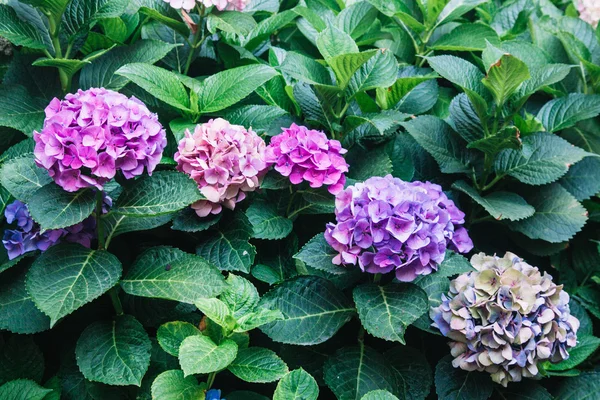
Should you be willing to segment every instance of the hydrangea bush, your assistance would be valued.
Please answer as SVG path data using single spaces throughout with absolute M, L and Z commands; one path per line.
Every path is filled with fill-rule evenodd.
M 377 400 L 600 399 L 600 246 L 600 5 L 588 0 L 63 0 L 9 0 L 0 5 L 0 400 L 292 400 Z

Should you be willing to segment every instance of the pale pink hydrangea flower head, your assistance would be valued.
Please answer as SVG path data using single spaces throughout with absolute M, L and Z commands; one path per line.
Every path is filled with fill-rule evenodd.
M 179 9 L 183 9 L 189 12 L 198 3 L 202 4 L 206 7 L 210 7 L 215 6 L 219 11 L 228 10 L 242 11 L 250 2 L 252 0 L 163 0 L 170 4 L 172 8 Z
M 117 171 L 121 171 L 126 179 L 141 175 L 145 171 L 151 174 L 161 159 L 163 151 L 167 143 L 166 134 L 156 114 L 150 112 L 142 102 L 134 97 L 129 98 L 122 94 L 102 88 L 93 88 L 67 95 L 63 101 L 55 97 L 45 110 L 46 118 L 41 132 L 34 132 L 35 147 L 34 151 L 37 165 L 46 169 L 55 182 L 70 193 L 86 187 L 95 187 L 102 189 L 103 185 L 115 176 Z
M 196 181 L 201 193 L 207 198 L 194 203 L 192 207 L 198 216 L 204 217 L 210 214 L 217 214 L 221 212 L 223 207 L 233 210 L 237 202 L 241 201 L 246 197 L 246 193 L 257 189 L 269 165 L 265 162 L 265 143 L 255 132 L 238 125 L 233 125 L 221 118 L 217 118 L 196 126 L 193 134 L 186 130 L 184 138 L 179 142 L 178 151 L 174 156 L 178 164 L 178 170 L 187 174 Z
M 582 20 L 588 23 L 596 28 L 600 19 L 600 0 L 576 0 L 576 6 Z

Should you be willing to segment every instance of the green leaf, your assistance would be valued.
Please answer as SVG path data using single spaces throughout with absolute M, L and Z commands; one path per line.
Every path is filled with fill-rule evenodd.
M 150 176 L 145 176 L 135 181 L 134 184 L 125 188 L 117 200 L 114 211 L 123 215 L 136 217 L 149 216 L 157 216 L 171 213 L 182 209 L 203 198 L 198 189 L 196 183 L 185 174 L 173 171 L 159 171 Z
M 552 400 L 553 398 L 544 387 L 539 384 L 528 381 L 526 382 L 524 381 L 520 383 L 513 383 L 506 389 L 502 388 L 500 392 L 506 399 L 517 400 Z
M 418 86 L 427 81 L 437 78 L 438 76 L 434 74 L 427 74 L 429 75 L 417 76 L 407 76 L 399 77 L 389 88 L 377 88 L 377 104 L 384 109 L 391 109 L 396 107 L 401 100 L 409 95 Z
M 474 371 L 469 372 L 456 368 L 452 367 L 452 355 L 447 355 L 438 362 L 435 371 L 435 382 L 436 392 L 440 400 L 487 400 L 492 393 L 494 387 L 488 374 Z
M 300 368 L 286 374 L 279 382 L 275 391 L 273 398 L 273 400 L 318 400 L 319 388 L 315 379 L 308 373 L 301 368 Z
M 209 231 L 202 242 L 200 242 L 196 248 L 196 253 L 204 258 L 221 270 L 230 271 L 238 271 L 249 273 L 254 261 L 256 254 L 256 248 L 248 242 L 253 232 L 252 226 L 242 212 L 236 212 L 231 220 L 220 224 L 216 229 Z
M 559 183 L 566 189 L 579 201 L 586 200 L 596 194 L 600 193 L 600 180 L 596 178 L 600 175 L 600 160 L 596 157 L 587 157 L 569 168 L 569 171 L 560 179 Z
M 61 244 L 49 249 L 36 259 L 28 273 L 26 284 L 27 290 L 32 296 L 33 301 L 40 310 L 50 317 L 52 326 L 60 319 L 102 295 L 117 283 L 122 273 L 122 267 L 120 262 L 114 255 L 102 250 L 95 251 L 76 244 Z
M 393 168 L 392 161 L 384 148 L 380 147 L 367 152 L 363 149 L 359 149 L 357 148 L 348 155 L 347 160 L 351 167 L 348 176 L 353 179 L 360 181 L 365 180 L 373 176 L 384 176 L 392 172 Z
M 547 131 L 554 132 L 574 126 L 578 122 L 600 115 L 600 95 L 588 95 L 576 93 L 571 93 L 564 97 L 558 98 L 550 101 L 543 106 L 537 114 L 536 118 L 541 121 Z
M 483 51 L 486 47 L 486 41 L 495 44 L 499 44 L 499 39 L 497 33 L 490 27 L 481 23 L 465 23 L 457 27 L 434 42 L 429 48 L 435 50 L 458 51 Z
M 199 299 L 195 305 L 207 318 L 229 331 L 234 330 L 236 323 L 236 321 L 229 309 L 227 304 L 220 300 L 215 298 L 208 299 Z
M 25 379 L 20 379 L 12 381 L 0 386 L 0 398 L 4 400 L 42 400 L 50 393 L 54 391 L 51 389 L 43 388 L 33 381 Z
M 168 223 L 173 217 L 172 213 L 155 216 L 145 217 L 139 217 L 124 215 L 114 211 L 110 211 L 109 213 L 102 215 L 100 223 L 104 226 L 103 231 L 106 237 L 106 243 L 110 243 L 112 239 L 122 234 L 130 232 L 149 230 L 153 229 Z
M 360 1 L 349 5 L 338 14 L 335 20 L 335 25 L 340 29 L 348 34 L 355 40 L 367 32 L 376 19 L 378 14 L 378 10 L 365 1 Z
M 510 96 L 515 93 L 521 84 L 530 78 L 529 70 L 526 64 L 517 58 L 509 54 L 504 54 L 500 59 L 493 63 L 487 72 L 487 76 L 482 81 L 483 85 L 493 94 L 496 104 L 503 105 Z
M 283 320 L 284 318 L 283 314 L 278 310 L 267 310 L 263 308 L 259 308 L 254 312 L 247 314 L 240 318 L 238 322 L 238 326 L 234 330 L 234 332 L 242 333 L 258 328 L 262 326 L 270 323 L 274 321 Z
M 11 85 L 9 86 L 0 86 L 0 109 L 2 109 L 2 113 L 0 113 L 0 126 L 12 128 L 20 131 L 31 138 L 34 130 L 41 130 L 45 116 L 44 109 L 47 105 L 45 101 L 31 97 L 25 88 L 19 85 Z
M 465 93 L 461 93 L 453 98 L 449 107 L 450 123 L 461 137 L 466 141 L 470 143 L 484 138 L 484 129 L 481 120 L 469 98 Z
M 197 89 L 199 110 L 203 113 L 210 113 L 222 110 L 242 100 L 272 78 L 278 74 L 272 67 L 264 65 L 249 65 L 231 69 L 212 75 L 200 83 L 198 90 Z
M 200 232 L 208 229 L 220 221 L 222 214 L 213 215 L 202 218 L 198 216 L 192 208 L 186 208 L 177 215 L 173 221 L 172 229 L 187 232 Z
M 436 272 L 436 275 L 447 277 L 449 277 L 461 274 L 468 272 L 474 271 L 474 269 L 468 260 L 463 256 L 457 253 L 447 250 L 445 254 L 445 258 L 440 265 L 438 272 Z
M 256 21 L 249 14 L 236 11 L 226 11 L 222 12 L 214 12 L 210 14 L 207 19 L 207 27 L 210 32 L 214 34 L 218 30 L 243 36 L 249 34 L 257 25 Z
M 573 67 L 572 65 L 560 64 L 550 64 L 530 69 L 531 78 L 524 82 L 517 92 L 519 97 L 526 97 L 536 92 L 544 87 L 560 82 L 569 74 Z
M 123 88 L 129 81 L 124 76 L 116 76 L 115 72 L 125 65 L 133 63 L 140 63 L 153 64 L 163 58 L 173 49 L 178 46 L 171 44 L 156 40 L 140 40 L 129 46 L 118 47 L 96 59 L 92 64 L 85 66 L 81 72 L 79 79 L 79 85 L 83 90 L 93 87 L 102 87 L 113 90 L 118 90 Z
M 360 319 L 367 332 L 376 337 L 391 341 L 395 341 L 405 344 L 404 335 L 407 327 L 428 311 L 429 304 L 426 293 L 416 285 L 391 283 L 384 286 L 370 283 L 356 287 L 353 292 L 353 296 Z
M 453 184 L 453 188 L 466 194 L 474 201 L 480 205 L 491 215 L 498 220 L 502 220 L 507 219 L 513 221 L 518 221 L 530 217 L 535 213 L 535 209 L 530 205 L 520 196 L 514 193 L 502 191 L 494 192 L 486 196 L 482 196 L 473 188 L 464 181 L 458 181 Z
M 393 53 L 388 50 L 379 50 L 376 54 L 360 67 L 352 76 L 348 84 L 347 92 L 349 96 L 353 96 L 359 92 L 363 92 L 377 88 L 386 88 L 392 86 L 395 82 L 398 71 L 398 63 Z
M 354 310 L 350 301 L 344 297 L 343 293 L 334 287 L 332 283 L 324 279 L 315 277 L 300 277 L 293 280 L 287 281 L 278 286 L 264 295 L 259 303 L 259 307 L 271 310 L 279 310 L 283 313 L 284 319 L 261 327 L 261 330 L 276 342 L 305 345 L 312 345 L 324 342 L 330 338 L 352 317 Z
M 284 361 L 273 351 L 265 348 L 255 347 L 239 350 L 234 361 L 229 365 L 228 370 L 240 379 L 246 382 L 259 383 L 265 383 L 277 381 L 290 371 Z
M 119 17 L 126 9 L 128 2 L 124 0 L 72 0 L 67 6 L 63 16 L 62 28 L 70 35 L 69 41 L 73 41 L 75 35 L 87 31 L 94 23 L 100 19 L 105 18 Z
M 133 63 L 122 66 L 114 74 L 124 77 L 139 86 L 158 99 L 182 111 L 190 111 L 190 100 L 187 91 L 179 79 L 176 74 L 165 69 L 144 63 Z
M 186 38 L 190 35 L 190 31 L 188 27 L 185 23 L 180 20 L 176 20 L 156 9 L 149 7 L 141 7 L 139 10 L 140 14 L 144 15 L 150 18 L 163 24 L 182 35 Z M 154 6 L 156 4 L 151 4 Z M 176 11 L 172 9 L 170 10 Z
M 280 68 L 282 72 L 290 76 L 295 79 L 311 84 L 331 85 L 331 78 L 329 72 L 326 67 L 311 58 L 296 52 L 288 52 Z
M 433 116 L 426 115 L 418 117 L 402 124 L 408 132 L 438 163 L 442 172 L 447 173 L 470 173 L 469 161 L 463 144 L 452 129 L 445 121 Z
M 163 324 L 159 327 L 156 334 L 157 340 L 162 349 L 169 354 L 176 357 L 179 357 L 179 348 L 184 339 L 190 336 L 197 335 L 202 335 L 202 332 L 195 326 L 187 322 L 174 321 Z
M 480 5 L 487 2 L 487 0 L 450 0 L 445 6 L 437 18 L 436 26 L 452 21 L 459 18 L 468 12 Z
M 597 350 L 600 345 L 600 338 L 592 336 L 583 336 L 579 335 L 577 345 L 568 351 L 569 355 L 569 358 L 556 364 L 550 364 L 544 368 L 549 371 L 562 371 L 569 370 L 577 366 L 583 362 Z
M 312 267 L 319 270 L 338 275 L 348 271 L 345 267 L 333 264 L 332 260 L 338 253 L 326 242 L 323 232 L 313 237 L 294 257 L 295 259 L 300 260 Z
M 589 154 L 585 151 L 572 145 L 556 135 L 540 132 L 523 138 L 522 150 L 506 149 L 499 153 L 495 161 L 495 168 L 497 173 L 503 175 L 507 174 L 526 184 L 535 185 L 541 185 L 554 182 L 566 173 L 570 165 L 579 161 Z
M 364 395 L 361 399 L 362 400 L 398 400 L 398 398 L 389 392 L 385 390 L 376 390 L 368 393 Z
M 197 400 L 203 398 L 205 395 L 203 386 L 199 385 L 195 377 L 191 376 L 185 378 L 182 371 L 178 370 L 169 370 L 171 371 L 166 371 L 157 376 L 152 384 L 152 399 L 169 400 Z
M 20 19 L 14 9 L 8 5 L 4 4 L 0 4 L 0 36 L 5 38 L 15 45 L 27 47 L 34 49 L 46 49 L 47 47 L 42 36 L 35 26 L 24 20 Z
M 76 224 L 82 221 L 91 215 L 96 205 L 96 194 L 94 190 L 89 189 L 85 189 L 74 192 L 67 192 L 61 187 L 55 184 L 49 184 L 36 191 L 32 196 L 28 204 L 28 208 L 31 215 L 34 220 L 39 223 L 42 229 L 56 229 L 68 227 Z
M 46 185 L 52 181 L 46 170 L 36 166 L 34 159 L 33 154 L 30 154 L 15 158 L 3 164 L 0 168 L 0 182 L 4 188 L 8 190 L 13 197 L 25 203 L 27 203 L 38 189 Z
M 278 214 L 277 209 L 273 205 L 263 201 L 256 201 L 246 210 L 246 215 L 253 228 L 253 238 L 272 240 L 283 239 L 291 233 L 293 226 L 292 221 Z
M 358 47 L 350 35 L 334 26 L 329 26 L 329 27 L 317 35 L 316 44 L 322 56 L 328 61 L 333 58 L 340 55 L 352 53 L 358 53 L 359 51 Z
M 385 352 L 384 355 L 398 379 L 398 390 L 396 394 L 402 399 L 424 399 L 428 397 L 430 393 L 433 380 L 433 373 L 429 363 L 425 355 L 417 350 L 407 346 L 397 346 Z M 428 276 L 429 277 L 436 276 L 436 273 Z
M 227 339 L 217 345 L 209 337 L 193 335 L 186 338 L 182 343 L 179 350 L 179 359 L 185 377 L 195 374 L 205 374 L 219 371 L 226 368 L 234 361 L 238 352 L 238 346 L 233 340 Z
M 328 58 L 328 63 L 336 75 L 337 84 L 340 89 L 345 89 L 353 76 L 357 70 L 377 54 L 377 50 L 370 50 L 365 52 L 357 53 L 341 54 L 329 59 Z
M 342 348 L 326 361 L 324 368 L 324 379 L 326 384 L 334 393 L 339 400 L 351 400 L 360 399 L 366 394 L 374 390 L 386 390 L 391 392 L 395 392 L 396 382 L 395 377 L 392 370 L 389 365 L 381 355 L 374 350 L 361 344 L 359 347 Z
M 31 296 L 27 291 L 25 285 L 25 272 L 0 285 L 0 329 L 4 329 L 14 333 L 25 334 L 30 334 L 44 331 L 50 329 L 50 319 L 37 308 L 33 302 Z
M 223 112 L 223 118 L 227 119 L 232 124 L 250 127 L 258 134 L 264 133 L 273 134 L 272 132 L 281 133 L 281 121 L 282 117 L 289 117 L 289 113 L 278 106 L 266 105 L 247 105 L 228 109 Z
M 242 277 L 230 273 L 226 280 L 227 286 L 225 290 L 221 295 L 220 298 L 228 307 L 233 314 L 234 318 L 238 319 L 248 314 L 254 310 L 259 300 L 259 295 L 255 286 L 248 280 Z
M 600 372 L 594 371 L 584 372 L 578 376 L 565 379 L 559 384 L 557 392 L 555 392 L 555 398 L 562 400 L 574 400 L 593 399 L 598 396 L 600 396 Z
M 446 55 L 441 56 L 425 57 L 431 67 L 440 75 L 453 83 L 464 89 L 467 89 L 481 95 L 484 91 L 482 82 L 484 75 L 476 66 L 465 60 L 454 56 Z
M 143 377 L 149 366 L 150 360 L 151 342 L 143 327 L 134 317 L 127 315 L 117 316 L 116 321 L 104 321 L 96 322 L 86 328 L 78 339 L 76 349 L 77 363 L 84 376 L 89 380 L 117 386 L 135 385 L 140 386 Z
M 182 251 L 176 248 L 164 246 L 150 248 L 140 255 L 129 269 L 126 275 L 121 281 L 121 286 L 126 293 L 138 296 L 173 300 L 193 304 L 199 299 L 215 297 L 222 293 L 226 286 L 223 278 L 220 272 L 202 258 Z
M 44 356 L 40 349 L 36 344 L 32 336 L 14 335 L 4 336 L 5 338 L 0 345 L 0 385 L 12 380 L 21 378 L 41 382 L 44 374 Z
M 493 158 L 499 152 L 504 149 L 515 149 L 520 150 L 522 143 L 520 137 L 520 132 L 517 127 L 509 126 L 492 135 L 472 142 L 467 145 L 467 148 L 480 150 Z
M 509 227 L 514 230 L 522 233 L 532 239 L 541 239 L 553 243 L 559 243 L 571 239 L 576 233 L 580 231 L 585 224 L 588 218 L 586 209 L 569 193 L 564 188 L 558 184 L 554 184 L 542 187 L 535 191 L 527 200 L 536 210 L 536 213 L 531 217 L 521 221 L 515 221 Z

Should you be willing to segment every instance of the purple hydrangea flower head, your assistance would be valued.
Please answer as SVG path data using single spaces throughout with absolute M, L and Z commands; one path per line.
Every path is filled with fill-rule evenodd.
M 134 97 L 128 98 L 122 94 L 101 88 L 94 88 L 67 95 L 64 100 L 53 99 L 45 110 L 46 118 L 41 132 L 34 132 L 36 163 L 47 170 L 56 183 L 68 191 L 73 192 L 81 188 L 94 186 L 101 189 L 105 183 L 114 177 L 117 171 L 122 171 L 125 178 L 129 179 L 142 174 L 146 170 L 150 175 L 161 159 L 163 151 L 167 143 L 166 134 L 156 114 L 151 113 L 143 103 Z
M 446 248 L 463 253 L 469 252 L 474 246 L 463 225 L 465 216 L 443 192 L 440 186 L 427 182 L 405 182 L 389 175 L 385 177 L 373 177 L 363 182 L 350 186 L 336 195 L 336 224 L 328 224 L 325 233 L 325 239 L 339 254 L 332 259 L 335 264 L 354 265 L 358 264 L 362 270 L 371 273 L 386 273 L 394 271 L 398 280 L 408 282 L 413 281 L 417 276 L 429 274 L 437 269 L 439 264 L 444 260 Z
M 562 286 L 554 284 L 550 275 L 528 264 L 512 253 L 506 253 L 502 258 L 481 253 L 472 257 L 471 263 L 476 270 L 459 276 L 451 282 L 448 295 L 442 295 L 442 305 L 431 309 L 430 314 L 434 326 L 451 339 L 450 345 L 454 367 L 469 371 L 485 371 L 491 374 L 493 380 L 505 386 L 510 382 L 517 382 L 524 378 L 540 378 L 538 363 L 548 361 L 555 363 L 569 358 L 568 349 L 577 344 L 578 319 L 569 313 L 569 296 Z
M 337 194 L 342 190 L 346 181 L 345 174 L 348 170 L 348 165 L 342 155 L 347 152 L 337 140 L 329 140 L 323 132 L 292 124 L 290 128 L 283 129 L 283 133 L 273 137 L 267 149 L 267 162 L 275 165 L 275 169 L 284 176 L 289 177 L 292 184 L 298 184 L 304 181 L 308 181 L 311 187 L 316 188 L 326 185 L 330 193 Z
M 225 400 L 227 399 L 221 398 L 221 390 L 213 389 L 206 391 L 206 395 L 205 400 Z
M 221 212 L 223 206 L 233 210 L 237 202 L 241 201 L 246 197 L 246 193 L 253 191 L 258 187 L 268 167 L 265 161 L 265 143 L 255 132 L 238 125 L 233 125 L 224 119 L 218 118 L 196 126 L 193 134 L 187 131 L 184 138 L 179 142 L 178 152 L 174 155 L 178 165 L 177 169 L 187 174 L 198 183 L 199 191 L 207 198 L 191 205 L 199 217 L 204 217 L 210 214 L 217 214 Z

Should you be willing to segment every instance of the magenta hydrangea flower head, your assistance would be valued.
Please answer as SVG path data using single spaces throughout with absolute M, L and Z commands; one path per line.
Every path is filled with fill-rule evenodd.
M 46 118 L 41 132 L 34 132 L 36 163 L 47 170 L 56 183 L 69 192 L 76 191 L 81 188 L 94 186 L 101 189 L 105 183 L 114 177 L 117 171 L 121 171 L 127 179 L 140 175 L 146 170 L 150 175 L 160 161 L 164 149 L 167 143 L 165 130 L 159 122 L 156 114 L 151 113 L 143 103 L 134 97 L 128 98 L 122 94 L 101 88 L 93 88 L 85 91 L 81 90 L 74 94 L 68 94 L 64 100 L 53 99 L 45 110 Z
M 187 174 L 198 183 L 199 191 L 207 198 L 194 203 L 192 207 L 198 216 L 204 217 L 210 214 L 217 214 L 221 212 L 223 206 L 233 210 L 237 202 L 241 201 L 246 197 L 246 193 L 253 191 L 258 187 L 268 167 L 265 161 L 265 143 L 255 132 L 238 125 L 233 125 L 221 118 L 217 118 L 196 126 L 193 134 L 186 130 L 184 138 L 179 142 L 178 151 L 175 155 L 175 160 L 178 164 L 177 169 Z
M 289 128 L 283 129 L 283 133 L 273 137 L 267 149 L 267 162 L 275 165 L 275 169 L 284 176 L 289 177 L 292 184 L 299 184 L 303 181 L 308 181 L 311 187 L 316 188 L 326 185 L 330 193 L 337 194 L 342 190 L 346 181 L 345 174 L 348 170 L 348 165 L 342 155 L 347 152 L 337 140 L 329 140 L 323 132 L 292 124 Z
M 436 270 L 444 259 L 446 248 L 462 253 L 467 253 L 473 248 L 473 244 L 466 230 L 463 226 L 465 216 L 443 192 L 440 186 L 427 182 L 406 182 L 389 175 L 385 177 L 373 177 L 363 182 L 350 186 L 336 196 L 336 224 L 328 224 L 325 233 L 325 239 L 339 254 L 332 259 L 335 264 L 354 265 L 358 264 L 362 270 L 371 273 L 386 273 L 394 271 L 398 280 L 408 282 L 413 281 L 418 275 L 426 275 Z
M 471 263 L 476 270 L 461 275 L 451 282 L 448 295 L 442 295 L 442 305 L 431 309 L 430 315 L 434 322 L 433 326 L 439 329 L 443 335 L 452 339 L 450 344 L 454 367 L 469 371 L 485 371 L 491 374 L 493 380 L 505 386 L 511 381 L 518 382 L 524 377 L 539 378 L 538 362 L 559 362 L 570 357 L 567 350 L 577 344 L 576 334 L 580 324 L 577 318 L 570 314 L 568 294 L 553 282 L 550 275 L 528 264 L 512 253 L 506 253 L 502 258 L 481 253 L 472 257 Z

